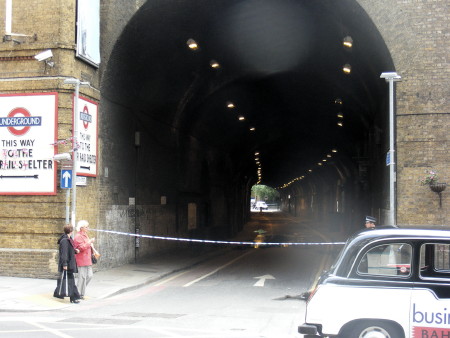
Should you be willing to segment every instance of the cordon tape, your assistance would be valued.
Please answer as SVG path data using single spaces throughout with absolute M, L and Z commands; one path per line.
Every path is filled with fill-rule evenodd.
M 220 241 L 197 239 L 170 237 L 147 235 L 132 233 L 121 232 L 117 231 L 107 230 L 94 229 L 90 228 L 89 230 L 93 231 L 134 237 L 145 238 L 160 240 L 165 240 L 187 242 L 217 244 L 240 245 L 253 245 L 264 246 L 262 245 L 271 246 L 307 246 L 330 245 L 344 245 L 346 242 L 262 242 L 256 241 L 252 242 L 246 241 Z

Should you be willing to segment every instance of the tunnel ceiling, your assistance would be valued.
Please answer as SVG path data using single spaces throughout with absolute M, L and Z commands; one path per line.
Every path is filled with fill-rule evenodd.
M 144 124 L 161 123 L 230 155 L 241 176 L 256 177 L 255 151 L 259 151 L 262 170 L 262 183 L 276 187 L 300 175 L 335 148 L 352 156 L 356 146 L 361 145 L 371 125 L 383 125 L 383 97 L 387 94 L 386 83 L 379 78 L 382 71 L 393 71 L 392 62 L 384 42 L 368 16 L 355 1 L 312 0 L 197 0 L 193 1 L 153 0 L 143 5 L 124 30 L 113 51 L 103 81 L 102 93 L 105 98 L 132 108 Z M 345 48 L 342 43 L 345 36 L 353 38 L 353 48 Z M 195 40 L 200 47 L 196 50 L 189 49 L 187 43 L 189 39 Z M 345 64 L 351 64 L 351 74 L 344 74 L 342 69 Z M 343 127 L 337 126 L 339 112 L 344 114 Z M 217 61 L 221 67 L 211 68 L 211 61 Z M 234 108 L 226 107 L 232 101 Z M 239 122 L 239 116 L 246 119 Z

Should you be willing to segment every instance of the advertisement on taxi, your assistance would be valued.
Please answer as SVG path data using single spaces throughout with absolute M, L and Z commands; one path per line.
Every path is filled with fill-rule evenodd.
M 427 291 L 416 291 L 422 294 L 413 296 L 414 299 L 411 305 L 411 338 L 445 338 L 450 337 L 450 300 L 437 300 L 434 295 Z

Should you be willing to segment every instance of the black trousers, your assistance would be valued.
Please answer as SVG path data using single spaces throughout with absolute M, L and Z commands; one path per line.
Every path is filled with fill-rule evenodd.
M 70 300 L 73 300 L 80 299 L 80 295 L 77 288 L 75 283 L 74 274 L 71 272 L 63 271 L 61 275 L 59 277 L 57 281 L 57 286 L 54 292 L 54 297 L 59 298 L 70 297 Z

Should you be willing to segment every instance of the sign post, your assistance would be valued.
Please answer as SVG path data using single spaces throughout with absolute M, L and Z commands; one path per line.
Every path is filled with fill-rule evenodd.
M 85 86 L 89 86 L 89 82 L 82 82 L 78 79 L 72 78 L 64 80 L 64 84 L 68 84 L 75 85 L 74 105 L 73 112 L 73 122 L 74 128 L 73 135 L 73 174 L 75 178 L 75 183 L 76 181 L 77 166 L 77 162 L 78 152 L 77 154 L 78 146 L 78 140 L 77 142 L 78 134 L 78 129 L 79 113 L 78 109 L 79 93 L 79 89 L 80 85 Z M 71 224 L 75 229 L 76 223 L 76 184 L 74 184 L 72 188 L 72 201 Z

